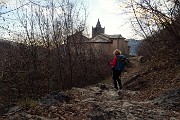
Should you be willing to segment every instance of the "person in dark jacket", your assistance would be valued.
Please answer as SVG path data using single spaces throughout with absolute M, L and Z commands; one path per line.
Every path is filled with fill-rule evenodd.
M 123 60 L 123 59 L 127 58 L 123 55 L 122 55 L 120 50 L 116 49 L 117 50 L 114 50 L 113 54 L 115 55 L 112 61 L 111 61 L 107 63 L 111 66 L 112 72 L 113 73 L 112 76 L 114 87 L 116 89 L 118 89 L 118 86 L 119 84 L 119 89 L 122 89 L 122 84 L 120 79 L 122 71 L 124 70 L 125 64 Z M 118 85 L 116 84 L 118 83 Z

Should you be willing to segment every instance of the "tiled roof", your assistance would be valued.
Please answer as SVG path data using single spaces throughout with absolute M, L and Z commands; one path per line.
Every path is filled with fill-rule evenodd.
M 109 35 L 101 33 L 101 34 L 95 36 L 88 41 L 86 42 L 99 43 L 109 43 L 113 41 L 110 39 L 119 39 L 117 38 L 126 39 L 124 38 L 119 34 L 117 35 Z
M 102 34 L 102 33 L 100 34 L 108 37 L 108 38 L 113 39 L 117 38 L 121 38 L 125 39 L 124 36 L 123 38 L 121 34 L 116 34 L 112 35 Z
M 92 42 L 103 43 L 108 43 L 112 41 L 106 36 L 104 36 L 100 34 L 90 39 L 88 42 Z

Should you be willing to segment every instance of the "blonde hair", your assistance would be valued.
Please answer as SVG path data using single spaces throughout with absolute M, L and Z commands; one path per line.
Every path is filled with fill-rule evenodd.
M 121 53 L 121 51 L 117 49 L 115 50 L 114 50 L 113 54 L 116 55 L 120 55 Z

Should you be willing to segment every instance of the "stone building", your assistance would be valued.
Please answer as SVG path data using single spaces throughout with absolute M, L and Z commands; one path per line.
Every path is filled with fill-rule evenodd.
M 120 34 L 109 35 L 104 33 L 105 31 L 105 26 L 103 29 L 101 26 L 99 19 L 98 20 L 95 28 L 92 27 L 92 37 L 90 38 L 85 37 L 82 33 L 82 31 L 77 32 L 73 34 L 73 35 L 68 38 L 70 43 L 74 44 L 72 49 L 75 50 L 76 47 L 80 46 L 85 43 L 86 43 L 87 46 L 85 47 L 90 47 L 96 51 L 101 52 L 103 54 L 110 55 L 114 55 L 112 54 L 115 49 L 117 49 L 121 50 L 122 54 L 129 55 L 128 42 L 124 37 Z
M 129 54 L 128 43 L 125 39 L 121 34 L 112 35 L 108 35 L 104 33 L 105 29 L 105 28 L 106 27 L 102 28 L 99 20 L 99 18 L 97 24 L 95 28 L 92 27 L 92 39 L 91 37 L 89 41 L 86 42 L 90 44 L 95 48 L 93 49 L 97 49 L 97 50 L 102 52 L 103 53 L 108 55 L 112 55 L 113 51 L 116 49 L 118 49 L 122 51 L 122 54 L 128 55 Z

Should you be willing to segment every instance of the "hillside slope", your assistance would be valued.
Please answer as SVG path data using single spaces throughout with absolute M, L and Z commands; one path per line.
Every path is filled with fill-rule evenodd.
M 138 99 L 142 101 L 142 100 L 146 100 L 153 99 L 157 97 L 161 94 L 168 90 L 172 89 L 176 89 L 180 88 L 180 65 L 169 62 L 160 62 L 155 64 L 148 61 L 140 62 L 141 56 L 137 57 L 132 57 L 131 60 L 132 66 L 127 69 L 128 72 L 124 74 L 123 75 L 124 85 L 124 89 L 129 90 L 138 91 L 141 93 L 136 96 L 134 96 L 134 99 L 138 100 Z

